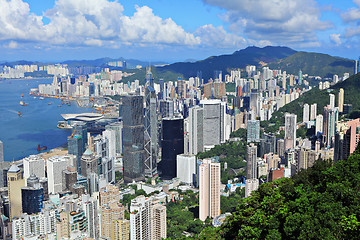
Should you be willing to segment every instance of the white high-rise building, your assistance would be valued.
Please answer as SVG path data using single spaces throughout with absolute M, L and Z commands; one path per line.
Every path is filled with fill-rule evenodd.
M 311 104 L 310 117 L 310 121 L 316 120 L 315 119 L 317 115 L 317 103 L 313 103 L 315 104 Z
M 338 75 L 334 74 L 336 75 L 333 75 L 333 83 L 337 84 L 336 83 L 340 80 L 339 79 Z
M 143 239 L 144 240 L 156 240 L 166 238 L 166 207 L 160 204 L 159 200 L 151 197 L 147 199 L 145 196 L 141 195 L 131 201 L 130 212 L 130 239 L 133 240 Z
M 0 162 L 3 162 L 4 160 L 3 147 L 3 143 L 4 142 L 0 141 Z
M 285 139 L 284 137 L 285 145 L 285 151 L 289 149 L 291 149 L 295 148 L 296 144 L 296 139 L 297 121 L 297 115 L 288 113 L 286 113 L 285 116 Z
M 322 133 L 323 133 L 323 115 L 318 115 L 316 118 L 316 123 L 315 134 Z
M 71 156 L 52 156 L 54 157 L 50 157 L 47 161 L 47 170 L 48 186 L 48 190 L 49 194 L 53 194 L 61 192 L 63 183 L 62 182 L 62 175 L 63 171 L 67 169 L 67 166 L 69 166 L 69 161 L 71 161 Z
M 221 105 L 221 101 L 219 100 L 211 99 L 213 100 L 204 100 L 200 101 L 200 103 L 203 107 L 203 134 L 204 148 L 206 149 L 210 149 L 214 147 L 215 145 L 219 145 L 221 143 L 222 131 L 222 126 L 223 122 L 221 117 L 222 115 Z
M 99 218 L 97 208 L 98 210 L 97 203 L 97 199 L 89 196 L 90 195 L 83 195 L 82 198 L 82 202 L 83 210 L 87 219 L 88 223 L 88 236 L 92 239 L 98 239 L 99 237 Z
M 344 89 L 342 88 L 339 89 L 338 100 L 338 104 L 339 112 L 341 113 L 343 112 L 344 98 Z
M 43 210 L 42 212 L 30 215 L 24 214 L 19 218 L 14 219 L 12 222 L 12 229 L 13 239 L 40 239 L 40 237 L 47 239 L 56 239 L 57 228 L 56 227 L 57 220 L 56 217 L 56 210 Z
M 309 106 L 308 104 L 304 104 L 303 109 L 303 122 L 308 122 L 310 118 L 309 114 L 310 116 Z
M 181 154 L 177 156 L 177 178 L 179 178 L 181 182 L 185 183 L 189 185 L 194 185 L 196 176 L 196 157 L 195 155 Z
M 115 131 L 110 129 L 106 129 L 103 133 L 102 132 L 103 136 L 107 141 L 108 153 L 108 157 L 111 158 L 115 158 L 116 156 L 116 138 Z
M 199 220 L 205 221 L 207 217 L 214 218 L 220 214 L 220 190 L 221 186 L 220 177 L 220 172 L 221 168 L 220 163 L 212 162 L 212 159 L 204 159 L 202 164 L 199 167 Z
M 333 94 L 329 94 L 329 104 L 331 109 L 333 109 L 335 106 L 335 95 Z
M 257 190 L 259 186 L 259 181 L 260 180 L 252 178 L 254 179 L 246 179 L 245 182 L 245 197 L 249 197 L 253 191 Z
M 188 125 L 189 133 L 188 131 L 189 140 L 189 154 L 193 154 L 195 155 L 200 152 L 203 152 L 204 145 L 203 130 L 203 108 L 199 107 L 200 106 L 196 106 L 189 109 L 189 118 L 188 116 L 189 122 L 188 120 L 189 126 Z
M 37 155 L 30 155 L 30 156 L 23 159 L 24 172 L 25 184 L 27 187 L 27 179 L 31 176 L 29 175 L 34 174 L 40 179 L 41 179 L 45 177 L 45 160 L 41 157 Z
M 282 88 L 285 89 L 286 89 L 286 71 L 283 71 L 282 82 Z
M 251 143 L 251 144 L 247 146 L 247 179 L 256 179 L 258 178 L 257 163 L 257 147 L 255 144 Z

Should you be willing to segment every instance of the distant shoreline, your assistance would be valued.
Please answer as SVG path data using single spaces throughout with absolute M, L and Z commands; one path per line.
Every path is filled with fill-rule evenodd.
M 17 80 L 15 81 L 22 80 L 26 80 L 41 79 L 51 79 L 54 77 L 28 77 L 26 78 L 0 78 L 0 81 L 6 81 Z

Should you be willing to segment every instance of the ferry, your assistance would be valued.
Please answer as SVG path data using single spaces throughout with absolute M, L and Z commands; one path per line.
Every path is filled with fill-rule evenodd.
M 39 99 L 43 100 L 45 98 L 43 97 L 39 97 Z
M 23 106 L 25 106 L 29 104 L 22 101 L 20 101 L 20 105 Z

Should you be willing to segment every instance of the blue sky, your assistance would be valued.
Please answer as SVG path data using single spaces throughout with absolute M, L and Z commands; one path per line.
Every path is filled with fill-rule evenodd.
M 360 55 L 360 16 L 360 0 L 345 0 L 341 1 L 329 0 L 180 0 L 113 0 L 0 0 L 0 61 L 27 60 L 50 61 L 58 61 L 70 59 L 93 59 L 103 57 L 119 57 L 132 58 L 148 61 L 156 61 L 161 60 L 171 62 L 189 59 L 202 59 L 213 55 L 226 54 L 253 45 L 261 47 L 269 45 L 278 46 L 287 46 L 300 51 L 311 51 L 355 59 Z

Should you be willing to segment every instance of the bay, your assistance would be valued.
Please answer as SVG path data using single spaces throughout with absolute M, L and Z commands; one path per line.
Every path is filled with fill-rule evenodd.
M 4 149 L 4 157 L 5 161 L 19 160 L 32 154 L 37 154 L 37 145 L 46 146 L 50 149 L 61 146 L 67 142 L 67 137 L 71 134 L 71 130 L 58 129 L 57 126 L 58 121 L 63 120 L 60 114 L 67 113 L 74 113 L 93 112 L 92 108 L 82 108 L 77 105 L 76 101 L 71 101 L 71 106 L 61 105 L 61 99 L 47 98 L 42 100 L 29 94 L 31 88 L 37 88 L 39 84 L 49 84 L 54 80 L 50 79 L 26 79 L 22 80 L 0 80 L 0 139 L 3 143 Z M 26 106 L 20 106 L 20 101 L 30 104 Z M 18 111 L 21 111 L 22 116 L 18 117 Z M 25 97 L 20 97 L 22 93 Z

